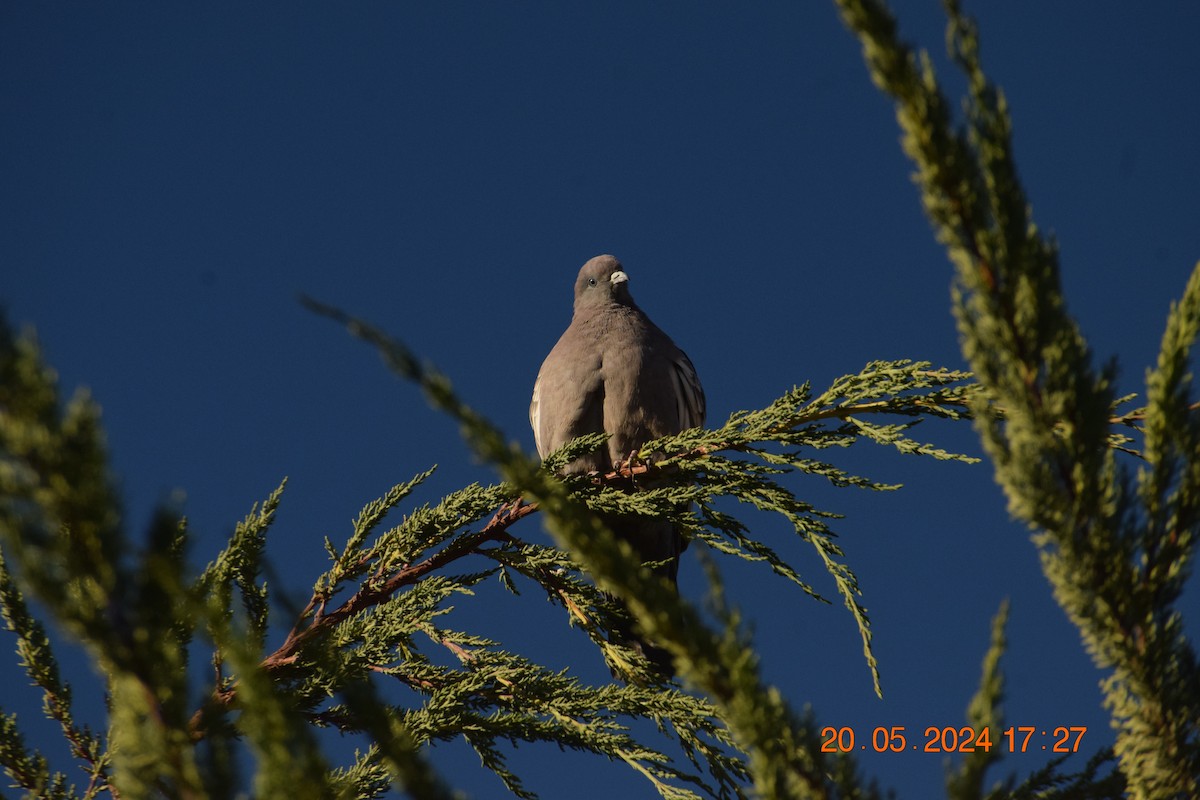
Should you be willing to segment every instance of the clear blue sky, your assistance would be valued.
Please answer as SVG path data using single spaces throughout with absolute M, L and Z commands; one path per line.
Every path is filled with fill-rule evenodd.
M 290 478 L 269 555 L 294 598 L 304 594 L 323 565 L 322 536 L 343 539 L 362 504 L 435 462 L 442 468 L 417 499 L 424 502 L 492 473 L 471 460 L 453 427 L 383 369 L 373 352 L 295 302 L 302 291 L 380 324 L 451 375 L 462 396 L 532 450 L 525 410 L 538 365 L 569 320 L 573 276 L 584 259 L 608 251 L 625 261 L 637 301 L 690 354 L 706 386 L 711 420 L 764 404 L 803 380 L 820 387 L 876 358 L 917 358 L 961 366 L 949 305 L 950 267 L 921 214 L 889 102 L 876 91 L 831 2 L 771 3 L 735 12 L 723 4 L 206 4 L 6 3 L 0 6 L 0 295 L 14 322 L 33 324 L 66 389 L 87 385 L 101 404 L 132 533 L 142 530 L 155 504 L 183 489 L 201 566 L 240 519 L 285 476 Z M 798 494 L 847 517 L 836 526 L 871 613 L 885 696 L 875 698 L 853 623 L 839 603 L 822 607 L 764 569 L 727 564 L 730 596 L 752 619 L 766 674 L 798 708 L 810 702 L 822 724 L 853 727 L 960 725 L 987 645 L 989 620 L 1004 596 L 1012 599 L 1006 714 L 1013 725 L 1087 725 L 1086 752 L 1110 740 L 1094 669 L 1046 587 L 1026 531 L 1010 522 L 988 466 L 952 465 L 872 451 L 865 445 L 838 456 L 840 464 L 907 485 L 898 493 L 872 496 L 799 481 Z M 1194 56 L 1200 13 L 1192 4 L 969 2 L 980 19 L 985 65 L 1008 92 L 1019 163 L 1039 225 L 1059 238 L 1068 300 L 1100 358 L 1120 358 L 1123 391 L 1140 391 L 1168 309 L 1200 254 L 1200 66 Z M 492 585 L 453 618 L 599 682 L 608 673 L 535 592 L 513 601 Z M 512 762 L 543 797 L 651 796 L 626 767 L 525 745 Z M 909 798 L 941 795 L 942 757 L 908 753 L 861 758 L 862 770 Z M 941 74 L 948 76 L 938 2 L 897 3 L 903 35 L 930 49 Z M 464 745 L 438 746 L 435 761 L 453 785 L 485 798 L 502 791 Z M 832 596 L 817 560 L 774 521 L 758 520 L 754 529 Z M 929 425 L 920 432 L 944 447 L 979 450 L 970 429 Z M 0 705 L 36 719 L 40 699 L 10 688 Z M 1043 761 L 1041 754 L 1008 757 L 999 768 L 1026 774 Z M 72 667 L 84 708 L 100 707 L 77 664 Z M 694 597 L 703 581 L 690 557 L 681 582 Z M 0 660 L 5 686 L 25 684 L 8 656 Z M 1188 625 L 1198 630 L 1194 580 Z M 544 537 L 532 519 L 523 535 Z

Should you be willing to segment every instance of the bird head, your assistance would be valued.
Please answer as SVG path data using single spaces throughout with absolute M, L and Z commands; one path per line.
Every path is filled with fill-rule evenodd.
M 600 255 L 589 260 L 581 267 L 575 286 L 574 302 L 576 310 L 585 307 L 596 307 L 614 304 L 632 306 L 634 305 L 628 286 L 628 276 L 617 259 L 610 255 Z

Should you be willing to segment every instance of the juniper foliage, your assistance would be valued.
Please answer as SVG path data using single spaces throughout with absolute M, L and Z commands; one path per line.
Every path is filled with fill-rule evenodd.
M 421 754 L 430 743 L 464 737 L 515 797 L 534 796 L 505 762 L 507 743 L 547 741 L 626 763 L 665 798 L 742 797 L 752 784 L 762 796 L 835 796 L 858 785 L 852 762 L 820 754 L 814 721 L 796 715 L 758 676 L 752 648 L 733 610 L 720 611 L 726 626 L 716 632 L 596 523 L 596 510 L 669 516 L 716 552 L 757 562 L 817 599 L 812 583 L 722 506 L 729 497 L 781 515 L 830 573 L 861 634 L 872 676 L 879 683 L 860 589 L 828 527 L 836 517 L 801 501 L 777 479 L 796 471 L 848 488 L 889 489 L 811 455 L 866 438 L 905 452 L 960 459 L 912 438 L 909 428 L 923 417 L 960 418 L 970 389 L 965 374 L 907 362 L 875 363 L 818 395 L 799 386 L 763 410 L 734 413 L 723 426 L 653 441 L 621 474 L 559 480 L 554 467 L 603 444 L 603 436 L 582 437 L 541 465 L 513 447 L 455 396 L 447 380 L 375 329 L 321 306 L 379 347 L 391 365 L 420 383 L 436 405 L 458 418 L 477 453 L 498 466 L 503 483 L 471 486 L 393 516 L 434 472 L 420 473 L 364 506 L 344 543 L 324 542 L 330 564 L 279 641 L 272 641 L 271 619 L 279 613 L 263 580 L 265 541 L 284 491 L 282 485 L 237 525 L 226 547 L 197 573 L 186 563 L 187 525 L 164 511 L 157 516 L 140 549 L 124 535 L 94 404 L 82 397 L 60 411 L 55 382 L 30 338 L 14 339 L 5 326 L 0 348 L 3 466 L 0 472 L 0 540 L 16 571 L 0 570 L 0 598 L 24 665 L 47 699 L 47 713 L 60 722 L 89 783 L 78 789 L 24 741 L 12 716 L 3 716 L 1 760 L 10 779 L 33 795 L 61 797 L 227 796 L 247 782 L 236 770 L 240 746 L 253 753 L 255 794 L 372 797 L 400 785 L 416 796 L 450 796 Z M 469 601 L 474 586 L 494 576 L 515 592 L 546 596 L 591 640 L 624 681 L 589 687 L 568 672 L 549 670 L 482 632 L 457 631 L 441 622 L 451 602 Z M 59 678 L 49 639 L 26 606 L 28 592 L 89 649 L 113 698 L 107 735 L 95 734 L 73 722 L 69 689 Z M 646 632 L 673 650 L 694 693 L 663 682 L 637 653 L 609 640 L 624 611 L 605 592 L 622 597 Z M 351 764 L 329 764 L 316 731 L 321 727 L 362 734 L 370 744 Z M 516 523 L 536 513 L 556 535 L 559 548 L 531 541 Z M 683 762 L 632 728 L 636 719 L 652 720 L 683 753 Z M 193 637 L 212 653 L 208 665 L 188 663 Z
M 1179 600 L 1188 578 L 1200 528 L 1200 405 L 1195 401 L 1189 364 L 1200 324 L 1200 263 L 1195 267 L 1179 301 L 1170 310 L 1156 367 L 1146 373 L 1146 406 L 1117 416 L 1113 409 L 1130 399 L 1115 397 L 1115 362 L 1097 368 L 1082 331 L 1067 311 L 1061 287 L 1056 244 L 1036 227 L 1017 173 L 1006 97 L 982 71 L 977 28 L 962 12 L 958 0 L 946 0 L 950 55 L 968 79 L 965 122 L 958 128 L 926 54 L 917 55 L 897 38 L 895 22 L 881 4 L 872 0 L 838 0 L 845 21 L 858 37 L 874 82 L 895 99 L 904 150 L 916 167 L 914 178 L 936 235 L 956 268 L 955 310 L 964 354 L 985 390 L 971 400 L 979 431 L 1013 515 L 1030 525 L 1044 572 L 1060 605 L 1075 624 L 1095 665 L 1108 673 L 1101 686 L 1117 732 L 1116 756 L 1133 798 L 1200 797 L 1200 673 L 1194 648 L 1185 635 Z M 1117 460 L 1121 450 L 1140 456 L 1136 469 Z M 1128 429 L 1142 436 L 1141 452 L 1129 447 Z

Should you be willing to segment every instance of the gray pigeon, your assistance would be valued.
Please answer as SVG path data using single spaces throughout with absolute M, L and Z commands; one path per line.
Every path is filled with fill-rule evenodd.
M 639 309 L 629 292 L 628 277 L 618 260 L 611 255 L 600 255 L 583 264 L 575 283 L 573 320 L 542 364 L 534 388 L 529 413 L 539 456 L 544 457 L 580 435 L 602 432 L 610 433 L 606 449 L 580 458 L 566 468 L 567 473 L 607 472 L 651 440 L 705 424 L 705 397 L 695 370 L 685 353 Z M 687 544 L 672 523 L 654 518 L 610 515 L 603 520 L 617 535 L 629 541 L 644 561 L 670 561 L 656 571 L 675 582 L 678 569 L 677 558 Z M 674 674 L 670 656 L 665 650 L 641 641 L 625 630 L 619 637 L 638 647 L 664 675 Z

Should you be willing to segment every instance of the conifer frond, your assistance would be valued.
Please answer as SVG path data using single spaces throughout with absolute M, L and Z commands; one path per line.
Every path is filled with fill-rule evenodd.
M 65 776 L 57 772 L 52 773 L 45 757 L 27 747 L 18 727 L 15 714 L 8 714 L 0 710 L 0 765 L 15 787 L 26 790 L 30 796 L 51 798 L 55 800 L 73 800 L 78 797 L 75 788 L 67 785 Z
M 107 471 L 105 448 L 96 405 L 82 391 L 61 409 L 54 372 L 43 365 L 33 337 L 15 339 L 6 322 L 0 317 L 0 472 L 0 542 L 42 602 L 46 602 L 61 622 L 82 639 L 94 633 L 111 638 L 114 634 L 105 609 L 123 578 L 121 567 L 125 544 L 121 534 L 119 509 Z
M 1118 734 L 1115 749 L 1132 797 L 1200 796 L 1200 681 L 1194 649 L 1184 635 L 1181 612 L 1175 607 L 1196 545 L 1200 492 L 1200 407 L 1192 396 L 1186 362 L 1200 326 L 1200 264 L 1193 273 L 1179 305 L 1172 310 L 1156 369 L 1147 377 L 1147 408 L 1115 416 L 1114 365 L 1097 370 L 1080 328 L 1066 310 L 1059 277 L 1057 247 L 1035 226 L 1013 159 L 1011 126 L 1004 94 L 988 80 L 981 65 L 977 31 L 955 0 L 946 0 L 950 53 L 968 80 L 965 126 L 957 130 L 929 60 L 899 42 L 891 15 L 874 0 L 838 0 L 844 20 L 860 40 L 873 80 L 895 99 L 904 150 L 914 163 L 925 209 L 957 272 L 954 305 L 964 352 L 984 391 L 970 401 L 986 449 L 1008 498 L 1010 513 L 1032 525 L 1045 575 L 1098 667 L 1112 671 L 1102 685 Z M 1129 490 L 1128 469 L 1115 459 L 1118 452 L 1138 453 L 1116 424 L 1145 432 L 1136 493 Z
M 328 798 L 333 794 L 328 767 L 312 732 L 304 722 L 299 709 L 285 689 L 276 684 L 258 662 L 262 656 L 254 638 L 241 635 L 231 624 L 216 627 L 216 642 L 228 663 L 238 677 L 238 708 L 237 727 L 245 735 L 258 764 L 253 787 L 258 797 Z
M 74 757 L 80 760 L 95 777 L 93 784 L 102 787 L 107 783 L 107 760 L 102 739 L 75 722 L 71 707 L 72 695 L 70 685 L 61 679 L 50 639 L 41 623 L 33 617 L 10 574 L 2 552 L 0 552 L 0 614 L 8 627 L 17 637 L 17 654 L 32 683 L 42 691 L 44 714 L 58 723 Z M 23 749 L 13 719 L 11 728 L 6 727 L 0 737 L 0 762 L 15 780 L 18 773 L 36 773 L 40 782 L 50 780 L 51 776 L 43 775 L 45 763 L 31 762 L 28 756 L 19 756 Z M 2 740 L 9 735 L 16 737 L 7 745 Z M 25 783 L 19 783 L 25 789 L 33 788 Z
M 0 545 L 15 564 L 26 587 L 85 645 L 105 674 L 114 700 L 110 741 L 103 745 L 69 721 L 67 705 L 57 700 L 50 714 L 57 715 L 75 755 L 88 763 L 92 781 L 85 793 L 93 796 L 110 782 L 106 765 L 111 763 L 111 784 L 123 784 L 132 791 L 162 782 L 199 788 L 182 722 L 186 717 L 186 643 L 191 634 L 181 582 L 183 535 L 178 520 L 162 515 L 155 518 L 138 569 L 129 569 L 132 555 L 120 528 L 120 517 L 109 474 L 97 407 L 82 394 L 60 409 L 53 374 L 43 366 L 32 339 L 14 340 L 6 326 L 0 326 Z M 38 667 L 46 690 L 61 698 L 62 685 L 52 682 L 47 660 Z M 6 606 L 19 616 L 20 610 L 10 582 Z
M 424 800 L 455 800 L 459 796 L 452 793 L 426 760 L 412 731 L 405 726 L 400 717 L 377 693 L 372 683 L 364 681 L 347 684 L 340 693 L 345 706 L 360 722 L 372 741 L 372 745 L 356 762 L 355 769 L 361 769 L 361 781 L 368 782 L 368 787 L 377 786 L 378 766 L 383 766 L 394 785 L 407 791 L 410 796 Z M 341 796 L 362 797 L 371 795 L 348 795 L 344 790 Z
M 237 524 L 229 543 L 214 561 L 210 563 L 196 581 L 196 589 L 202 602 L 208 602 L 210 606 L 223 609 L 224 624 L 233 618 L 232 594 L 234 585 L 238 589 L 248 624 L 248 633 L 261 642 L 266 632 L 269 597 L 266 585 L 256 582 L 262 566 L 267 533 L 282 497 L 286 482 L 286 478 L 263 502 L 260 508 L 257 504 L 245 518 Z
M 354 764 L 348 767 L 334 768 L 327 777 L 333 797 L 341 799 L 369 800 L 383 796 L 392 786 L 392 777 L 382 762 L 378 747 L 373 744 L 364 751 L 356 751 Z
M 695 429 L 648 443 L 641 451 L 645 459 L 658 452 L 668 455 L 654 464 L 654 473 L 676 473 L 677 479 L 664 489 L 631 493 L 612 491 L 607 496 L 622 503 L 606 509 L 663 516 L 676 520 L 683 530 L 703 539 L 719 551 L 768 564 L 772 571 L 796 583 L 807 594 L 823 600 L 813 587 L 770 546 L 749 536 L 743 524 L 714 507 L 725 497 L 783 517 L 801 540 L 812 546 L 856 623 L 876 694 L 882 694 L 877 663 L 871 647 L 870 621 L 855 574 L 845 563 L 826 520 L 837 516 L 817 509 L 799 499 L 777 477 L 793 471 L 823 476 L 836 486 L 884 490 L 897 488 L 857 476 L 806 455 L 806 448 L 846 447 L 863 438 L 902 452 L 973 463 L 977 458 L 947 452 L 910 438 L 906 432 L 923 416 L 960 419 L 970 415 L 965 403 L 976 391 L 965 372 L 931 368 L 930 363 L 903 360 L 870 362 L 861 372 L 838 379 L 815 399 L 808 385 L 796 387 L 760 411 L 738 411 L 722 427 L 709 431 Z M 884 415 L 916 418 L 904 424 L 878 424 L 871 419 Z M 644 469 L 632 467 L 624 474 L 651 478 Z M 607 508 L 584 493 L 589 506 Z M 699 505 L 698 517 L 688 510 L 691 503 Z
M 968 705 L 966 720 L 971 729 L 978 732 L 986 730 L 991 745 L 973 748 L 956 767 L 949 770 L 946 779 L 947 797 L 951 800 L 980 800 L 983 796 L 986 773 L 1002 756 L 1001 741 L 1003 722 L 1002 704 L 1004 697 L 1004 677 L 998 665 L 1007 647 L 1005 632 L 1010 605 L 1006 598 L 993 619 L 990 646 L 984 658 L 980 686 Z
M 878 685 L 866 611 L 858 602 L 857 578 L 836 558 L 842 554 L 832 542 L 822 517 L 772 478 L 792 468 L 814 469 L 813 459 L 800 456 L 794 448 L 845 445 L 864 435 L 908 452 L 924 452 L 903 433 L 907 426 L 875 426 L 864 434 L 853 418 L 884 413 L 961 417 L 966 374 L 930 370 L 928 363 L 878 362 L 811 403 L 808 388 L 799 386 L 762 411 L 738 412 L 723 427 L 713 431 L 691 430 L 647 444 L 639 456 L 654 463 L 634 461 L 605 476 L 576 476 L 563 481 L 504 441 L 501 434 L 455 395 L 446 378 L 414 357 L 405 347 L 368 324 L 310 300 L 309 307 L 346 325 L 351 332 L 375 346 L 392 369 L 420 385 L 431 402 L 461 423 L 466 438 L 480 456 L 493 462 L 519 495 L 535 500 L 551 532 L 587 569 L 602 589 L 619 595 L 647 634 L 670 649 L 682 674 L 711 697 L 734 738 L 750 755 L 750 773 L 763 796 L 825 797 L 829 791 L 815 730 L 804 728 L 775 691 L 761 684 L 750 646 L 739 637 L 709 632 L 695 612 L 652 574 L 639 568 L 627 543 L 617 541 L 587 509 L 666 516 L 700 536 L 702 518 L 723 523 L 716 530 L 729 535 L 721 549 L 770 563 L 772 568 L 812 591 L 773 550 L 745 535 L 744 530 L 710 505 L 727 495 L 787 518 L 802 540 L 812 543 L 860 628 L 867 660 Z M 885 488 L 843 473 L 834 482 L 839 485 Z M 637 768 L 658 786 L 658 767 L 643 764 Z M 596 447 L 603 438 L 594 437 L 568 447 Z M 615 488 L 636 480 L 641 491 L 630 493 Z M 634 666 L 634 683 L 653 677 Z M 522 727 L 521 737 L 535 736 L 536 727 Z M 908 391 L 908 379 L 927 391 Z M 562 453 L 551 455 L 551 463 L 565 463 Z M 702 508 L 698 515 L 687 507 L 694 503 Z M 730 457 L 725 452 L 766 458 Z M 485 750 L 485 762 L 496 762 Z
M 1093 755 L 1079 773 L 1065 775 L 1060 769 L 1069 757 L 1065 756 L 1053 759 L 1040 769 L 1035 770 L 1021 785 L 1000 787 L 987 794 L 987 800 L 1122 800 L 1127 797 L 1125 780 L 1116 764 L 1116 758 L 1112 750 L 1106 748 Z
M 413 477 L 410 481 L 393 486 L 383 497 L 369 503 L 364 507 L 355 521 L 353 532 L 340 553 L 327 543 L 334 564 L 328 572 L 319 578 L 314 593 L 327 601 L 344 581 L 360 577 L 371 561 L 371 555 L 363 552 L 366 539 L 384 519 L 390 511 L 426 480 L 434 474 L 436 467 L 430 469 Z

